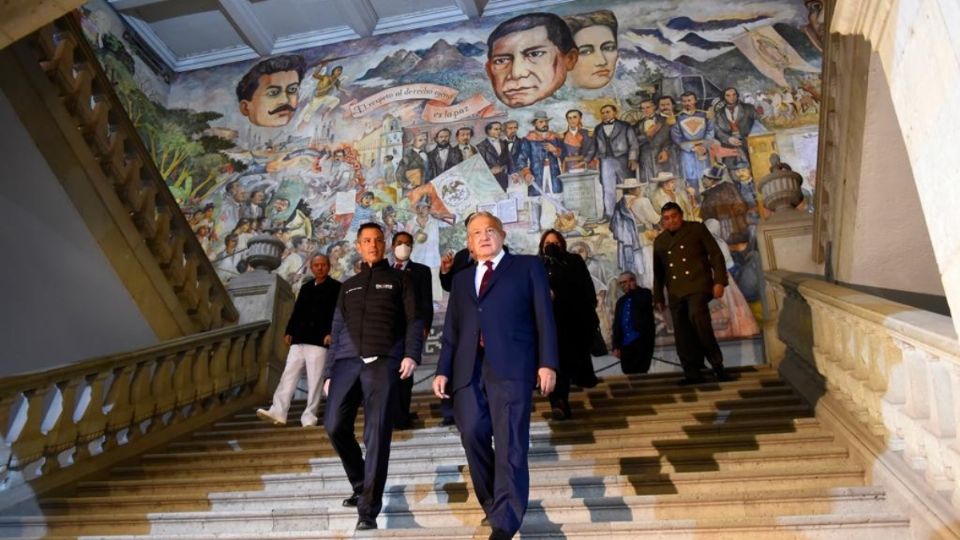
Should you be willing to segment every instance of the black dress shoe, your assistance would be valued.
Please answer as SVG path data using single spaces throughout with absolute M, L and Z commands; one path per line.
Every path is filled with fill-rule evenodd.
M 721 365 L 720 367 L 714 368 L 714 376 L 718 382 L 727 382 L 735 380 L 735 377 L 724 369 Z
M 507 532 L 501 529 L 494 528 L 492 532 L 489 537 L 489 540 L 512 540 L 513 534 Z
M 451 426 L 455 425 L 455 421 L 454 417 L 443 417 L 443 418 L 440 424 L 442 426 Z
M 357 523 L 356 530 L 374 530 L 378 528 L 376 521 L 374 519 L 366 518 L 360 518 Z
M 686 386 L 700 384 L 705 382 L 704 376 L 695 376 L 693 377 L 685 377 L 678 382 L 678 386 Z
M 359 494 L 354 493 L 349 498 L 342 500 L 342 505 L 345 507 L 358 507 Z
M 572 415 L 569 405 L 563 401 L 559 401 L 552 406 L 552 419 L 560 421 L 570 419 Z

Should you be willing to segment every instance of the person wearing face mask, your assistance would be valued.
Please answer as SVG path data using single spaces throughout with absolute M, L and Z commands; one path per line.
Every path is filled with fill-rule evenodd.
M 538 253 L 547 271 L 557 329 L 559 352 L 559 365 L 556 387 L 550 397 L 553 419 L 566 420 L 572 417 L 568 399 L 571 382 L 589 389 L 597 384 L 590 353 L 594 334 L 599 322 L 596 312 L 596 294 L 590 273 L 581 257 L 566 250 L 566 241 L 560 232 L 550 229 L 541 236 Z
M 423 323 L 423 336 L 424 342 L 429 334 L 433 319 L 432 274 L 429 267 L 410 260 L 414 241 L 413 237 L 410 233 L 401 231 L 393 235 L 392 242 L 392 254 L 388 258 L 390 263 L 395 269 L 409 273 L 413 281 L 416 301 L 416 318 Z M 400 381 L 399 394 L 399 410 L 394 418 L 394 428 L 400 430 L 411 429 L 412 423 L 410 408 L 414 381 L 412 377 Z M 451 409 L 449 416 L 453 417 Z

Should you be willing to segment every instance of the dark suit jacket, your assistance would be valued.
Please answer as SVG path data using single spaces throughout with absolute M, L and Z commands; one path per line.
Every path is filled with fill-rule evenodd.
M 446 161 L 441 161 L 438 147 L 434 147 L 428 154 L 432 169 L 434 172 L 434 176 L 436 176 L 458 164 L 464 159 L 459 149 L 451 145 L 448 149 L 447 157 Z
M 470 256 L 468 250 L 465 248 L 460 250 L 455 254 L 452 267 L 450 271 L 446 273 L 439 273 L 439 279 L 443 290 L 450 292 L 452 285 L 454 275 L 467 268 L 473 267 L 475 263 Z
M 638 287 L 631 292 L 621 297 L 616 303 L 615 312 L 612 328 L 612 342 L 613 348 L 623 348 L 623 329 L 621 325 L 621 319 L 625 303 L 628 296 L 633 299 L 631 304 L 632 318 L 635 330 L 639 331 L 641 335 L 640 339 L 649 341 L 648 345 L 652 347 L 655 334 L 655 325 L 652 294 L 649 289 Z
M 505 253 L 482 297 L 477 296 L 474 282 L 475 272 L 463 271 L 456 274 L 447 309 L 437 374 L 446 376 L 450 382 L 449 389 L 453 392 L 470 384 L 477 360 L 479 339 L 482 331 L 485 344 L 484 361 L 493 380 L 519 380 L 533 388 L 539 367 L 558 369 L 559 361 L 556 331 L 547 276 L 542 263 L 537 257 Z
M 416 295 L 416 317 L 424 323 L 423 327 L 429 331 L 432 325 L 434 313 L 432 291 L 432 277 L 430 268 L 425 265 L 411 261 L 409 261 L 404 268 L 404 272 L 410 273 L 413 282 Z
M 397 167 L 396 174 L 396 178 L 402 183 L 406 183 L 405 174 L 406 170 L 421 169 L 424 183 L 432 179 L 437 173 L 430 162 L 429 153 L 426 162 L 413 147 L 409 147 L 404 151 L 403 156 Z
M 511 157 L 511 165 L 508 173 L 515 173 L 529 166 L 530 153 L 529 144 L 526 140 L 518 136 L 513 143 L 513 147 L 510 149 L 510 142 L 504 138 L 503 141 L 507 146 Z
M 728 141 L 730 137 L 734 136 L 733 127 L 724 110 L 725 106 L 721 105 L 716 108 L 714 120 L 715 132 L 715 138 L 720 142 L 722 146 L 731 147 Z M 738 130 L 738 137 L 743 141 L 745 141 L 753 127 L 758 117 L 755 107 L 749 104 L 744 103 L 740 103 L 741 113 L 736 122 Z M 745 145 L 742 149 L 747 150 Z
M 495 166 L 499 166 L 503 169 L 498 173 L 494 175 L 503 190 L 506 191 L 508 187 L 508 176 L 511 166 L 511 157 L 505 141 L 498 141 L 499 147 L 499 154 L 488 138 L 480 142 L 477 146 L 478 153 L 482 156 L 488 167 L 492 169 Z
M 635 130 L 628 124 L 621 120 L 614 120 L 613 128 L 609 137 L 604 129 L 604 124 L 598 124 L 593 130 L 593 144 L 590 149 L 589 162 L 596 158 L 602 159 L 619 158 L 631 160 L 636 160 L 638 156 L 638 145 Z
M 665 286 L 671 299 L 677 299 L 696 294 L 711 294 L 714 284 L 728 285 L 724 256 L 710 232 L 702 223 L 685 221 L 677 232 L 663 231 L 654 241 L 654 297 L 656 302 L 663 302 L 664 296 L 663 290 Z

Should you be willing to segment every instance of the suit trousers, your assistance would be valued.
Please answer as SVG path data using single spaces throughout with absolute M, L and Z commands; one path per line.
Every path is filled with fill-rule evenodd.
M 500 529 L 512 534 L 519 530 L 528 504 L 529 492 L 529 478 L 528 457 L 532 390 L 529 382 L 497 378 L 482 360 L 480 351 L 471 383 L 457 390 L 453 396 L 455 420 L 461 433 L 461 441 L 465 451 L 475 492 L 493 528 Z
M 705 356 L 713 368 L 722 367 L 723 363 L 722 353 L 714 334 L 711 317 L 708 304 L 713 297 L 709 294 L 695 294 L 679 298 L 670 298 L 670 309 L 674 326 L 676 347 L 681 364 L 687 377 L 698 377 L 703 366 L 703 360 Z
M 333 367 L 325 417 L 325 427 L 334 448 L 339 456 L 355 493 L 359 495 L 358 514 L 361 519 L 375 519 L 382 508 L 382 499 L 387 475 L 394 416 L 398 406 L 399 388 L 399 364 L 391 358 L 383 357 L 367 365 L 357 357 L 338 360 Z M 354 424 L 361 401 L 364 409 L 364 430 L 363 437 L 366 454 L 365 459 L 355 436 Z
M 305 369 L 307 380 L 307 400 L 305 408 L 301 416 L 301 423 L 305 426 L 315 426 L 318 421 L 317 413 L 321 392 L 321 378 L 327 353 L 327 348 L 308 344 L 295 344 L 290 347 L 283 372 L 274 394 L 269 414 L 275 418 L 286 419 L 292 397 L 295 392 L 302 373 Z
M 616 203 L 616 185 L 622 183 L 624 179 L 631 176 L 628 166 L 629 165 L 627 156 L 620 157 L 600 157 L 600 180 L 602 188 L 603 206 L 603 216 L 609 219 L 613 214 Z

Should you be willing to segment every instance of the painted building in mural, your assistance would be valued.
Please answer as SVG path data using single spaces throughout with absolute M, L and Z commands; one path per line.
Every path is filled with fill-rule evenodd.
M 803 176 L 806 194 L 813 192 L 816 159 L 821 57 L 816 38 L 814 2 L 775 0 L 740 2 L 583 0 L 532 12 L 373 37 L 180 75 L 167 86 L 158 82 L 126 48 L 115 16 L 98 0 L 85 7 L 86 26 L 137 125 L 212 260 L 225 280 L 245 271 L 244 250 L 251 236 L 264 231 L 283 240 L 288 247 L 278 272 L 295 286 L 309 275 L 308 256 L 317 250 L 330 255 L 333 277 L 343 280 L 360 266 L 352 244 L 359 224 L 375 220 L 391 234 L 406 230 L 416 238 L 412 259 L 432 267 L 436 279 L 441 257 L 464 247 L 464 217 L 480 208 L 493 211 L 504 221 L 511 250 L 535 254 L 542 231 L 557 229 L 565 235 L 570 250 L 583 256 L 592 275 L 603 333 L 608 338 L 620 271 L 633 270 L 643 286 L 652 287 L 652 243 L 659 231 L 659 208 L 669 200 L 681 204 L 688 219 L 705 221 L 722 246 L 735 287 L 712 308 L 717 335 L 730 339 L 758 334 L 756 320 L 736 315 L 749 308 L 758 314 L 762 279 L 756 243 L 756 225 L 767 216 L 754 181 L 769 172 L 773 152 Z M 436 282 L 437 327 L 441 326 L 445 296 Z M 668 338 L 670 326 L 662 320 L 657 331 Z

